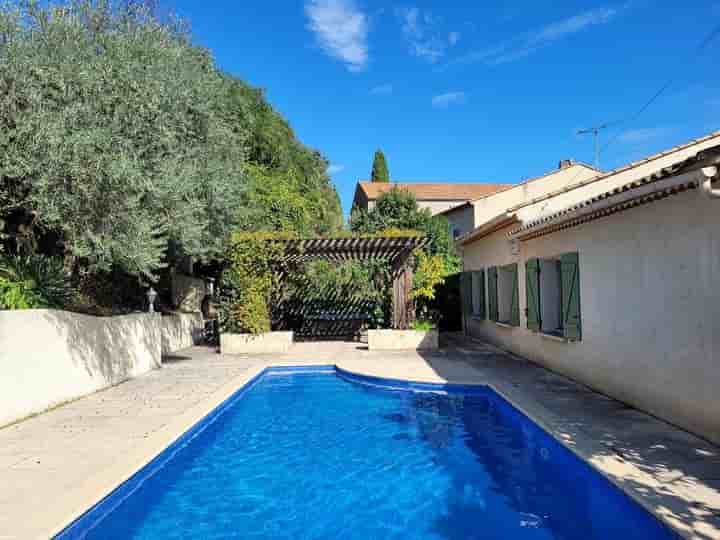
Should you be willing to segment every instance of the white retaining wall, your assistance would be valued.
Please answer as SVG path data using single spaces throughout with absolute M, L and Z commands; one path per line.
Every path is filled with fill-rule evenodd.
M 378 330 L 368 330 L 368 350 L 434 350 L 438 349 L 439 334 L 437 330 L 424 331 L 410 330 L 382 329 Z
M 190 347 L 201 342 L 203 336 L 204 322 L 201 313 L 182 313 L 162 316 L 162 354 L 166 355 L 176 351 Z
M 192 337 L 185 336 L 202 317 L 198 314 L 163 317 L 155 313 L 142 313 L 113 317 L 96 317 L 55 310 L 22 310 L 18 311 L 0 311 L 0 426 L 145 373 L 161 366 L 161 354 L 192 345 Z
M 292 331 L 275 331 L 256 335 L 248 334 L 231 334 L 223 333 L 220 337 L 220 349 L 223 354 L 259 354 L 282 353 L 287 352 L 292 345 L 294 335 Z

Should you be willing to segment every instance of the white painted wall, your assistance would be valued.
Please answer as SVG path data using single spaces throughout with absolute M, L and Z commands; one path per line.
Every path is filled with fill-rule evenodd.
M 162 353 L 192 344 L 192 337 L 180 335 L 196 327 L 199 317 L 192 315 L 172 316 L 144 313 L 113 317 L 96 317 L 55 310 L 24 310 L 20 311 L 0 311 L 0 426 L 62 403 L 110 386 L 160 367 Z
M 293 331 L 273 331 L 255 335 L 251 334 L 234 334 L 222 333 L 220 336 L 220 348 L 223 354 L 232 355 L 285 353 L 289 350 L 293 343 L 294 335 Z
M 448 220 L 451 227 L 455 227 L 459 232 L 459 236 L 461 236 L 472 231 L 475 227 L 474 222 L 474 209 L 472 205 L 464 205 L 444 214 Z
M 439 339 L 439 334 L 437 330 L 422 331 L 412 330 L 380 329 L 372 329 L 367 331 L 368 337 L 368 350 L 434 350 L 438 349 Z
M 517 217 L 523 222 L 529 221 L 549 215 L 613 189 L 617 187 L 648 176 L 693 156 L 702 150 L 720 144 L 720 134 L 681 150 L 668 152 L 631 168 L 612 174 L 566 192 L 558 193 L 554 190 L 546 190 L 542 193 L 538 193 L 535 197 L 553 195 L 552 197 L 529 204 L 517 210 Z M 568 185 L 559 185 L 557 189 L 562 189 L 580 183 L 576 180 Z M 530 203 L 534 198 L 530 198 L 524 201 Z
M 192 346 L 202 342 L 204 330 L 204 321 L 201 313 L 178 313 L 170 315 L 163 315 L 161 320 L 162 336 L 161 334 L 162 351 L 162 355 L 166 355 Z
M 505 328 L 488 321 L 469 320 L 469 334 L 491 342 L 720 444 L 720 202 L 705 199 L 694 190 L 658 202 L 630 210 L 577 227 L 521 243 L 520 255 L 512 256 L 505 229 L 464 247 L 464 266 L 467 271 L 518 261 L 521 324 L 520 328 Z M 527 330 L 526 320 L 525 261 L 529 258 L 554 256 L 573 251 L 579 252 L 583 339 L 576 343 L 559 342 Z
M 580 164 L 575 164 L 567 168 L 558 170 L 536 179 L 525 182 L 511 188 L 483 198 L 473 201 L 474 213 L 474 227 L 478 227 L 495 217 L 507 211 L 510 207 L 528 202 L 535 198 L 561 188 L 580 183 L 588 179 L 599 175 L 598 171 Z

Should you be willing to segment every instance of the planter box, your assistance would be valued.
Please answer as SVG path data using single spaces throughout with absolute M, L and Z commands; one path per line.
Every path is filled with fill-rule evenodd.
M 437 330 L 424 331 L 410 330 L 368 330 L 368 350 L 437 350 L 439 347 Z
M 221 353 L 226 354 L 254 354 L 283 353 L 288 351 L 293 342 L 293 331 L 288 332 L 270 332 L 256 335 L 250 334 L 222 334 L 220 337 L 220 345 Z

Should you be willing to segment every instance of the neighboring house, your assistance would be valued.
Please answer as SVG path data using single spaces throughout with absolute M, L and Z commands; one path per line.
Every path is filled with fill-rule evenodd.
M 488 193 L 459 205 L 450 208 L 440 213 L 447 217 L 453 238 L 457 238 L 473 230 L 476 226 L 507 208 L 528 201 L 537 196 L 562 188 L 580 183 L 603 173 L 588 165 L 570 160 L 561 160 L 558 168 L 541 176 L 533 178 L 517 184 L 511 184 L 493 193 Z
M 433 215 L 440 213 L 450 208 L 474 199 L 497 192 L 510 186 L 506 184 L 486 184 L 482 183 L 470 184 L 446 183 L 387 183 L 360 181 L 357 185 L 353 203 L 353 206 L 368 210 L 373 208 L 377 199 L 384 193 L 394 188 L 406 190 L 414 194 L 420 208 L 429 208 Z
M 720 248 L 720 198 L 712 199 L 702 185 L 720 192 L 716 164 L 720 162 L 720 131 L 607 173 L 553 187 L 537 181 L 519 203 L 507 197 L 510 190 L 486 198 L 474 205 L 476 221 L 474 230 L 460 237 L 457 243 L 463 258 L 462 290 L 465 331 L 598 390 L 720 444 Z

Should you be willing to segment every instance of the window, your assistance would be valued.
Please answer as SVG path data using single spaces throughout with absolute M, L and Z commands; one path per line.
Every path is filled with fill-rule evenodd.
M 489 313 L 490 319 L 498 322 L 515 326 L 519 326 L 518 279 L 517 263 L 500 267 L 491 267 L 488 271 L 488 293 Z
M 569 253 L 556 258 L 531 259 L 526 262 L 527 324 L 529 329 L 574 340 L 581 339 L 579 275 L 579 261 L 577 253 Z
M 454 240 L 458 238 L 461 234 L 461 231 L 456 225 L 452 224 L 450 226 L 451 231 L 451 235 Z

